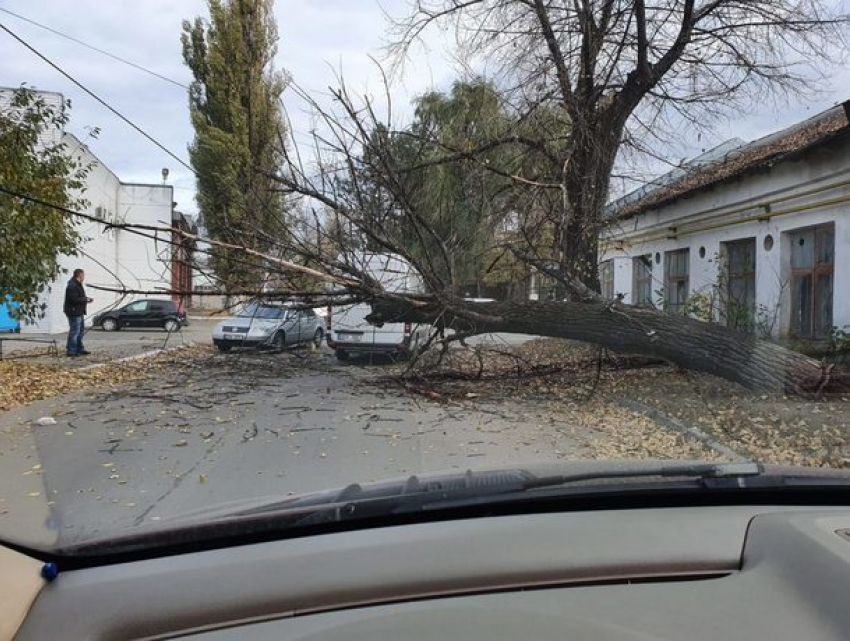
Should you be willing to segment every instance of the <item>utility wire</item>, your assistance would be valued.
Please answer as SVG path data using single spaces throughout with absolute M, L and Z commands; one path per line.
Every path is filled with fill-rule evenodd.
M 176 161 L 197 176 L 197 174 L 191 165 L 178 156 L 120 112 L 61 68 L 8 28 L 4 24 L 0 23 L 0 28 L 45 62 L 102 105 Z
M 185 84 L 151 70 L 133 62 L 89 44 L 72 36 L 4 8 L 0 7 L 0 11 L 52 33 L 94 51 L 162 80 L 184 89 L 189 89 L 189 86 Z

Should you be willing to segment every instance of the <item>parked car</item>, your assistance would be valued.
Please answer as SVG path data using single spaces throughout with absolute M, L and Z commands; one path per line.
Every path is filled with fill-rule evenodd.
M 92 324 L 106 331 L 116 331 L 123 328 L 162 328 L 170 332 L 177 331 L 188 324 L 185 312 L 179 311 L 175 303 L 171 300 L 155 299 L 144 299 L 135 301 L 117 309 L 100 312 L 93 317 Z
M 427 342 L 430 326 L 408 323 L 384 323 L 380 327 L 367 323 L 366 318 L 372 311 L 370 304 L 361 304 L 333 307 L 329 307 L 325 319 L 328 336 L 328 345 L 334 349 L 338 360 L 345 361 L 350 357 L 366 354 L 382 354 L 405 357 L 418 353 Z
M 317 348 L 321 346 L 324 334 L 319 318 L 313 309 L 303 308 L 301 304 L 294 302 L 264 302 L 250 303 L 234 317 L 220 322 L 213 331 L 213 343 L 220 351 L 228 351 L 234 347 L 272 347 L 280 349 L 284 347 L 311 343 Z
M 371 305 L 364 303 L 353 305 L 329 306 L 325 318 L 328 344 L 335 352 L 337 358 L 343 361 L 354 355 L 371 354 L 383 354 L 406 357 L 417 353 L 426 345 L 431 327 L 423 324 L 399 323 L 384 323 L 378 326 L 367 323 L 366 318 L 371 312 Z M 394 254 L 362 253 L 355 259 L 365 272 L 380 282 L 387 291 L 399 293 L 420 293 L 423 289 L 421 277 L 411 265 L 402 257 Z

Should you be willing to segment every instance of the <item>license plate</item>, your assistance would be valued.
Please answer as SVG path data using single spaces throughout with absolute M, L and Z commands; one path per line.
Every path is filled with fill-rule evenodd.
M 241 334 L 224 334 L 224 339 L 229 340 L 242 340 L 242 337 L 243 338 Z
M 356 333 L 352 333 L 338 332 L 338 337 L 340 341 L 345 341 L 360 342 L 361 338 L 362 338 L 362 334 Z

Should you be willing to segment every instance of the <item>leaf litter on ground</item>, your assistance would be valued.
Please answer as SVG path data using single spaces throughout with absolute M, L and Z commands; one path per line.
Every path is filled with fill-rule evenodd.
M 596 436 L 585 444 L 590 458 L 725 458 L 695 439 L 666 428 L 642 412 L 634 410 L 635 402 L 689 427 L 698 428 L 713 439 L 746 457 L 766 463 L 822 467 L 850 467 L 850 401 L 845 397 L 812 400 L 753 390 L 706 374 L 687 372 L 655 359 L 612 354 L 592 346 L 556 339 L 535 339 L 518 346 L 452 348 L 441 358 L 438 350 L 432 350 L 412 366 L 400 365 L 392 374 L 381 379 L 387 386 L 403 385 L 407 391 L 442 403 L 549 402 L 561 420 L 590 427 Z

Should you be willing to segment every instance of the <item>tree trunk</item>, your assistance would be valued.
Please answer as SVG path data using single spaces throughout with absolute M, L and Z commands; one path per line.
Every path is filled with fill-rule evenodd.
M 781 391 L 807 396 L 850 390 L 850 377 L 848 373 L 772 343 L 721 326 L 649 309 L 609 303 L 530 301 L 466 304 L 445 308 L 429 301 L 420 307 L 396 301 L 377 301 L 372 303 L 373 313 L 366 319 L 374 323 L 407 321 L 425 323 L 440 322 L 459 331 L 475 333 L 506 332 L 570 339 L 600 345 L 622 354 L 641 355 L 660 358 L 685 369 L 712 374 L 753 389 Z

